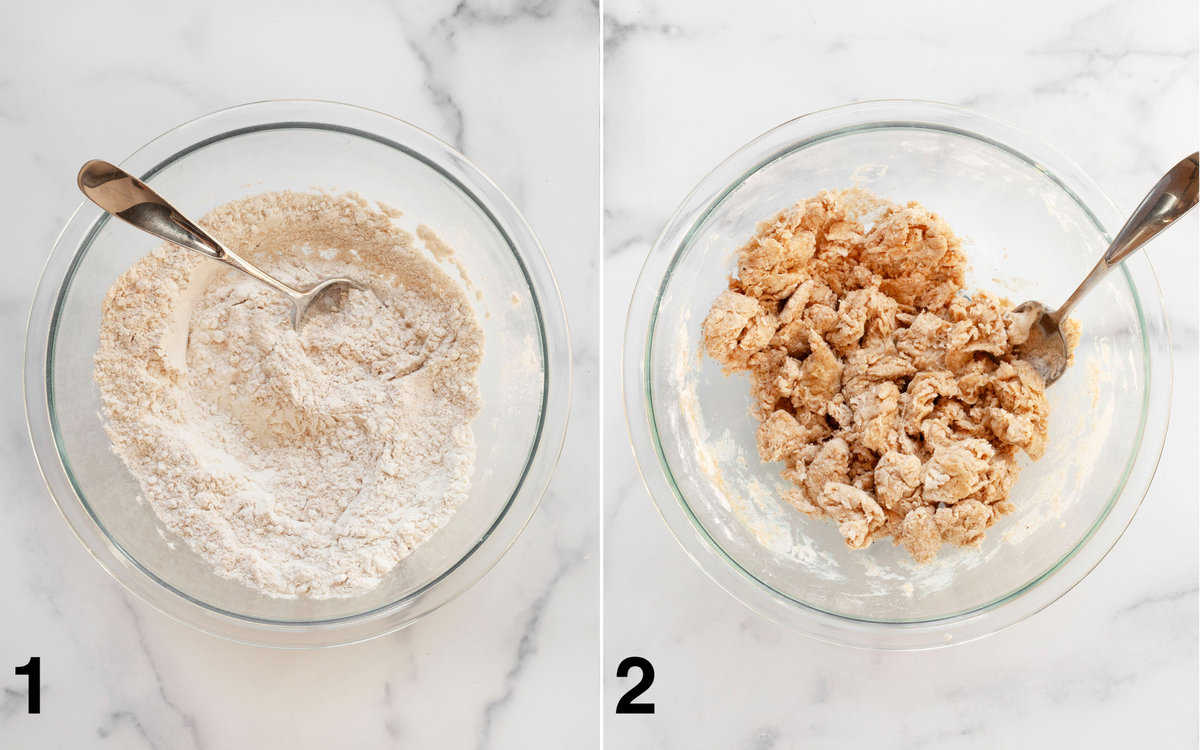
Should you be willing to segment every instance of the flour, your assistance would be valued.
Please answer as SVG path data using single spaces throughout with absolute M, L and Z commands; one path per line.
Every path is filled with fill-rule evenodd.
M 218 207 L 200 223 L 230 247 L 290 283 L 305 284 L 324 277 L 345 276 L 364 282 L 373 291 L 353 290 L 310 314 L 300 334 L 292 330 L 284 296 L 232 269 L 179 248 L 163 245 L 118 278 L 105 300 L 95 369 L 108 435 L 163 525 L 212 565 L 216 573 L 273 596 L 322 598 L 356 595 L 376 586 L 389 571 L 445 524 L 468 496 L 475 455 L 471 421 L 480 408 L 477 377 L 483 336 L 463 290 L 414 248 L 411 237 L 390 222 L 395 210 L 376 208 L 358 197 L 271 192 Z

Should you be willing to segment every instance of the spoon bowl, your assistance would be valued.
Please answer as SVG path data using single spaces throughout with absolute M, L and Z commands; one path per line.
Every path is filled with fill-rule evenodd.
M 299 331 L 307 315 L 318 301 L 328 296 L 332 296 L 343 293 L 350 289 L 363 290 L 370 290 L 363 284 L 351 279 L 338 277 L 322 280 L 315 283 L 301 291 L 301 297 L 292 300 L 291 311 L 291 317 L 293 328 Z
M 1018 355 L 1032 366 L 1047 384 L 1054 382 L 1063 374 L 1070 360 L 1070 350 L 1053 312 L 1043 304 L 1036 301 L 1027 301 L 1017 306 L 1012 312 L 1016 315 L 1032 317 L 1027 340 L 1017 348 Z

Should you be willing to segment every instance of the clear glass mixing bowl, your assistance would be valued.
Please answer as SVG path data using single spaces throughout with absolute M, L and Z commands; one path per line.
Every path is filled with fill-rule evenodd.
M 393 631 L 440 606 L 472 585 L 506 552 L 534 512 L 560 453 L 569 406 L 570 354 L 564 309 L 548 261 L 524 219 L 496 186 L 460 154 L 420 129 L 381 113 L 329 102 L 270 101 L 231 108 L 191 121 L 150 142 L 122 163 L 191 216 L 200 216 L 220 203 L 269 190 L 347 189 L 402 209 L 401 223 L 412 231 L 418 222 L 431 226 L 453 249 L 479 295 L 473 302 L 486 337 L 479 377 L 483 406 L 473 425 L 478 454 L 470 497 L 447 525 L 402 562 L 375 590 L 353 598 L 318 600 L 270 598 L 212 573 L 208 564 L 163 528 L 150 508 L 138 502 L 138 485 L 111 450 L 102 428 L 98 390 L 92 379 L 92 359 L 97 347 L 100 303 L 116 277 L 159 243 L 83 202 L 57 239 L 36 292 L 29 321 L 24 374 L 27 420 L 37 460 L 52 496 L 80 540 L 120 583 L 165 613 L 208 632 L 244 642 L 283 647 L 310 647 L 354 642 Z
M 824 640 L 863 647 L 917 649 L 964 641 L 996 631 L 1050 604 L 1083 578 L 1113 545 L 1134 514 L 1152 479 L 1166 432 L 1171 388 L 1169 341 L 1159 288 L 1146 253 L 1131 258 L 1075 310 L 1084 332 L 1071 369 L 1047 392 L 1052 409 L 1049 446 L 1042 460 L 1026 465 L 1011 495 L 1018 510 L 996 522 L 979 548 L 943 548 L 936 562 L 920 566 L 886 540 L 860 552 L 847 549 L 833 524 L 805 517 L 779 498 L 781 465 L 763 464 L 757 454 L 747 378 L 727 375 L 700 351 L 700 323 L 735 267 L 736 250 L 754 231 L 756 223 L 823 189 L 858 185 L 897 202 L 916 200 L 943 216 L 964 241 L 971 267 L 969 286 L 999 293 L 1018 303 L 1029 298 L 1059 304 L 1091 268 L 1125 218 L 1077 166 L 1025 134 L 955 107 L 923 102 L 877 101 L 817 112 L 781 125 L 746 145 L 705 177 L 670 220 L 642 269 L 630 308 L 623 361 L 624 398 L 634 452 L 651 495 L 675 537 L 706 574 L 753 609 Z

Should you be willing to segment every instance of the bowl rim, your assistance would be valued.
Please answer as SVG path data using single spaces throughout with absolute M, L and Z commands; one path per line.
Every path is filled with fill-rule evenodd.
M 753 610 L 818 639 L 851 646 L 889 650 L 919 650 L 969 641 L 1003 629 L 1050 605 L 1081 581 L 1104 557 L 1128 525 L 1149 488 L 1166 439 L 1172 387 L 1170 339 L 1159 283 L 1146 253 L 1129 259 L 1121 270 L 1132 294 L 1141 328 L 1146 386 L 1138 436 L 1119 489 L 1085 534 L 1055 565 L 1006 595 L 969 610 L 924 621 L 875 621 L 824 611 L 779 592 L 742 567 L 703 527 L 675 482 L 659 440 L 654 409 L 650 362 L 656 317 L 663 288 L 680 257 L 712 211 L 753 173 L 787 155 L 828 139 L 866 130 L 924 128 L 968 137 L 1004 151 L 1042 172 L 1078 204 L 1104 238 L 1124 220 L 1112 202 L 1076 164 L 1025 132 L 958 106 L 924 100 L 887 99 L 857 102 L 815 111 L 780 124 L 748 142 L 707 173 L 673 213 L 651 249 L 638 277 L 627 316 L 622 358 L 622 385 L 626 424 L 639 472 L 661 517 L 686 553 L 716 583 Z M 1047 589 L 1043 584 L 1054 577 L 1057 586 Z M 1148 292 L 1145 307 L 1138 289 Z
M 446 570 L 400 598 L 360 613 L 317 620 L 274 620 L 230 611 L 201 601 L 148 570 L 113 537 L 95 515 L 70 471 L 70 462 L 59 441 L 51 376 L 54 360 L 54 339 L 60 311 L 79 263 L 109 217 L 92 204 L 82 201 L 59 233 L 40 276 L 28 317 L 23 376 L 26 424 L 38 467 L 49 493 L 73 532 L 97 562 L 121 585 L 166 615 L 211 634 L 244 643 L 285 648 L 311 648 L 357 642 L 392 632 L 441 607 L 474 585 L 493 567 L 517 539 L 540 503 L 563 447 L 571 397 L 570 337 L 562 297 L 544 250 L 517 208 L 492 180 L 454 148 L 424 130 L 384 112 L 338 102 L 309 99 L 272 99 L 227 107 L 187 121 L 154 138 L 120 163 L 147 182 L 172 163 L 210 144 L 251 133 L 303 129 L 330 131 L 363 138 L 396 149 L 438 173 L 481 210 L 507 243 L 527 283 L 537 324 L 543 379 L 538 421 L 521 476 L 495 519 L 463 555 Z

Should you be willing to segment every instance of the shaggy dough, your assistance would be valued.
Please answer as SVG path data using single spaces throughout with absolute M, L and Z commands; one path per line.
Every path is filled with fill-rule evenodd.
M 966 259 L 959 240 L 941 218 L 917 204 L 893 205 L 859 190 L 827 192 L 797 204 L 758 226 L 757 234 L 739 250 L 737 274 L 714 303 L 702 326 L 705 350 L 729 372 L 746 370 L 751 376 L 760 455 L 764 461 L 784 461 L 783 477 L 793 484 L 785 498 L 803 513 L 835 521 L 849 548 L 867 548 L 875 538 L 891 537 L 921 563 L 933 559 L 942 544 L 976 545 L 998 516 L 1013 510 L 1007 496 L 1018 474 L 1017 455 L 1022 451 L 1035 460 L 1043 454 L 1047 437 L 1048 406 L 1041 377 L 1012 351 L 1027 338 L 1031 321 L 1011 314 L 1009 301 L 981 292 L 963 294 Z

